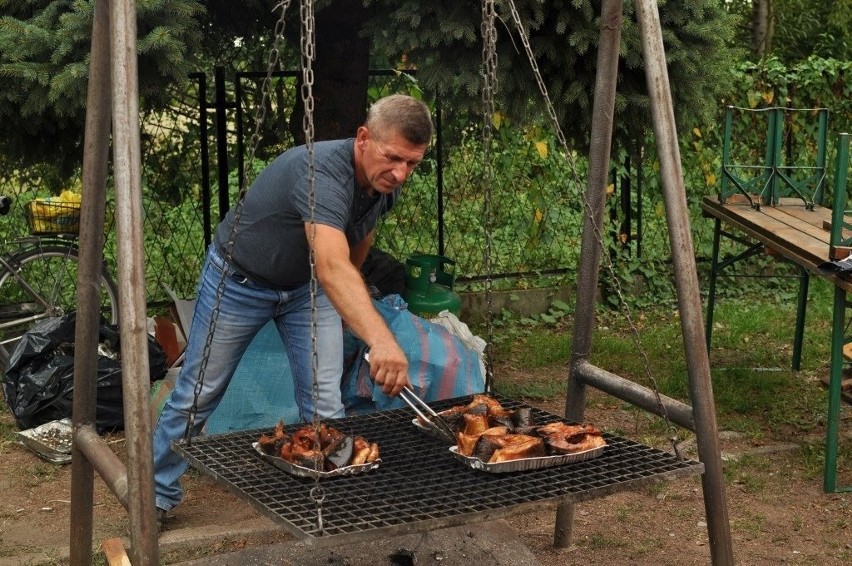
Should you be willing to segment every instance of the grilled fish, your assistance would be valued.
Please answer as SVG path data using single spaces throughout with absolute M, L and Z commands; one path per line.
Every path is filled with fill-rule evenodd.
M 353 437 L 323 423 L 318 428 L 308 425 L 302 426 L 291 434 L 287 434 L 283 423 L 279 423 L 272 435 L 262 434 L 258 440 L 259 448 L 266 454 L 281 458 L 295 465 L 318 471 L 332 471 L 347 466 L 375 462 L 379 457 L 380 452 L 378 444 L 370 443 L 360 436 Z

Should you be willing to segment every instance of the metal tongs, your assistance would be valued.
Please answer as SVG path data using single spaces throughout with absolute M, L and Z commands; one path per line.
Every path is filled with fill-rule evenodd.
M 436 412 L 413 392 L 409 387 L 405 386 L 399 393 L 399 395 L 405 403 L 409 405 L 422 420 L 430 424 L 440 437 L 452 444 L 457 442 L 455 433 L 448 423 Z M 368 364 L 370 363 L 369 350 L 363 354 L 364 359 Z M 425 414 L 421 409 L 426 410 Z
M 456 444 L 457 440 L 454 431 L 441 415 L 436 412 L 410 389 L 406 386 L 400 391 L 399 395 L 415 412 L 422 419 L 429 423 L 440 436 L 451 444 Z M 425 409 L 425 414 L 420 408 Z

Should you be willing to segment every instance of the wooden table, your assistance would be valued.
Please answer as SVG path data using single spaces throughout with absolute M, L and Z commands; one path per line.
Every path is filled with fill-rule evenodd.
M 708 352 L 710 348 L 717 278 L 721 271 L 732 264 L 764 252 L 799 266 L 799 285 L 792 365 L 795 371 L 800 367 L 808 289 L 810 276 L 815 275 L 831 282 L 835 289 L 832 314 L 830 378 L 824 478 L 824 492 L 852 491 L 852 487 L 837 487 L 836 480 L 843 359 L 845 314 L 847 306 L 846 295 L 852 288 L 852 281 L 819 270 L 819 265 L 829 260 L 831 243 L 831 210 L 817 205 L 809 210 L 799 198 L 783 198 L 775 205 L 752 206 L 746 199 L 732 197 L 722 204 L 717 197 L 705 197 L 701 205 L 703 213 L 715 220 L 713 251 L 706 323 L 706 332 Z M 737 242 L 744 247 L 737 255 L 719 260 L 719 249 L 722 236 Z

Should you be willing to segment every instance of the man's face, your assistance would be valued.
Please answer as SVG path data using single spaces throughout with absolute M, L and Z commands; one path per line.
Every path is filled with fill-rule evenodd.
M 422 160 L 427 148 L 426 144 L 418 145 L 410 143 L 402 136 L 394 131 L 380 139 L 372 134 L 363 126 L 359 131 L 357 141 L 362 152 L 361 164 L 366 183 L 376 191 L 380 193 L 391 193 L 393 189 L 402 184 Z

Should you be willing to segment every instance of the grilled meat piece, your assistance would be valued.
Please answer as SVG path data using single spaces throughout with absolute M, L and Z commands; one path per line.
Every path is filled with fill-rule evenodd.
M 493 426 L 502 426 L 508 429 L 514 430 L 515 426 L 512 420 L 513 411 L 507 410 L 502 408 L 498 410 L 493 410 L 488 413 L 488 421 Z
M 526 435 L 514 434 L 508 434 L 501 437 L 493 437 L 500 438 L 503 444 L 500 448 L 495 449 L 487 463 L 497 463 L 528 458 L 541 457 L 546 455 L 544 443 L 541 438 Z
M 291 434 L 286 434 L 283 423 L 279 423 L 273 435 L 261 435 L 257 443 L 264 453 L 281 458 L 293 464 L 318 471 L 332 471 L 345 466 L 375 462 L 379 457 L 379 446 L 368 442 L 362 437 L 353 437 L 323 423 L 317 428 L 310 425 L 304 425 Z
M 483 423 L 477 421 L 476 428 L 499 426 L 507 426 L 511 432 L 518 428 L 532 426 L 532 410 L 528 407 L 511 410 L 503 408 L 499 401 L 487 395 L 477 393 L 467 405 L 458 405 L 438 413 L 455 433 L 475 434 L 475 430 L 467 429 L 468 422 L 471 418 L 484 416 L 487 422 Z M 425 428 L 431 425 L 418 415 L 418 422 Z
M 261 435 L 258 441 L 259 446 L 264 453 L 271 455 L 277 455 L 280 451 L 283 444 L 287 441 L 287 437 L 285 433 L 285 426 L 283 421 L 279 421 L 272 435 Z
M 319 427 L 319 435 L 321 447 L 324 449 L 328 446 L 336 442 L 345 437 L 345 434 L 339 430 L 335 428 L 327 426 L 325 423 L 321 423 Z
M 476 445 L 480 435 L 468 435 L 463 432 L 457 432 L 456 435 L 458 452 L 462 455 L 467 456 L 472 456 Z
M 488 418 L 486 414 L 473 414 L 467 413 L 463 415 L 464 423 L 463 433 L 470 435 L 478 435 L 487 429 L 492 427 L 490 426 Z
M 592 425 L 587 424 L 581 425 L 574 425 L 558 421 L 538 426 L 537 429 L 543 434 L 559 434 L 565 436 L 570 436 L 579 433 L 594 433 L 599 434 L 602 432 Z
M 571 425 L 560 422 L 556 422 L 537 427 L 537 434 L 542 437 L 549 453 L 556 454 L 570 454 L 598 448 L 606 444 L 601 431 L 591 425 Z
M 567 437 L 562 437 L 555 435 L 549 435 L 543 438 L 548 451 L 553 454 L 571 454 L 586 451 L 607 445 L 605 439 L 599 434 L 595 434 L 591 432 L 583 432 Z
M 319 450 L 313 449 L 308 451 L 294 450 L 291 462 L 302 467 L 317 471 L 324 471 L 325 467 L 325 460 L 322 454 Z
M 467 407 L 465 406 L 455 406 L 439 413 L 445 422 L 449 425 L 452 430 L 457 432 L 462 430 L 464 426 L 464 417 Z M 425 426 L 429 426 L 427 423 Z
M 372 463 L 379 459 L 380 455 L 380 451 L 378 443 L 371 443 L 370 447 L 370 451 L 367 457 L 367 462 Z
M 505 437 L 509 434 L 509 429 L 504 426 L 496 426 L 483 431 L 477 438 L 471 455 L 483 461 L 487 462 L 495 450 L 505 445 Z
M 473 396 L 471 401 L 468 405 L 468 412 L 478 412 L 481 410 L 478 405 L 486 405 L 486 412 L 502 411 L 503 407 L 498 400 L 488 395 L 482 394 L 477 394 Z
M 292 435 L 292 443 L 297 446 L 302 450 L 307 451 L 314 449 L 320 450 L 321 444 L 318 432 L 312 426 L 304 426 L 296 430 Z
M 354 440 L 354 453 L 351 461 L 351 465 L 359 465 L 374 462 L 379 456 L 379 448 L 377 444 L 370 444 L 367 440 L 360 436 L 356 436 Z

